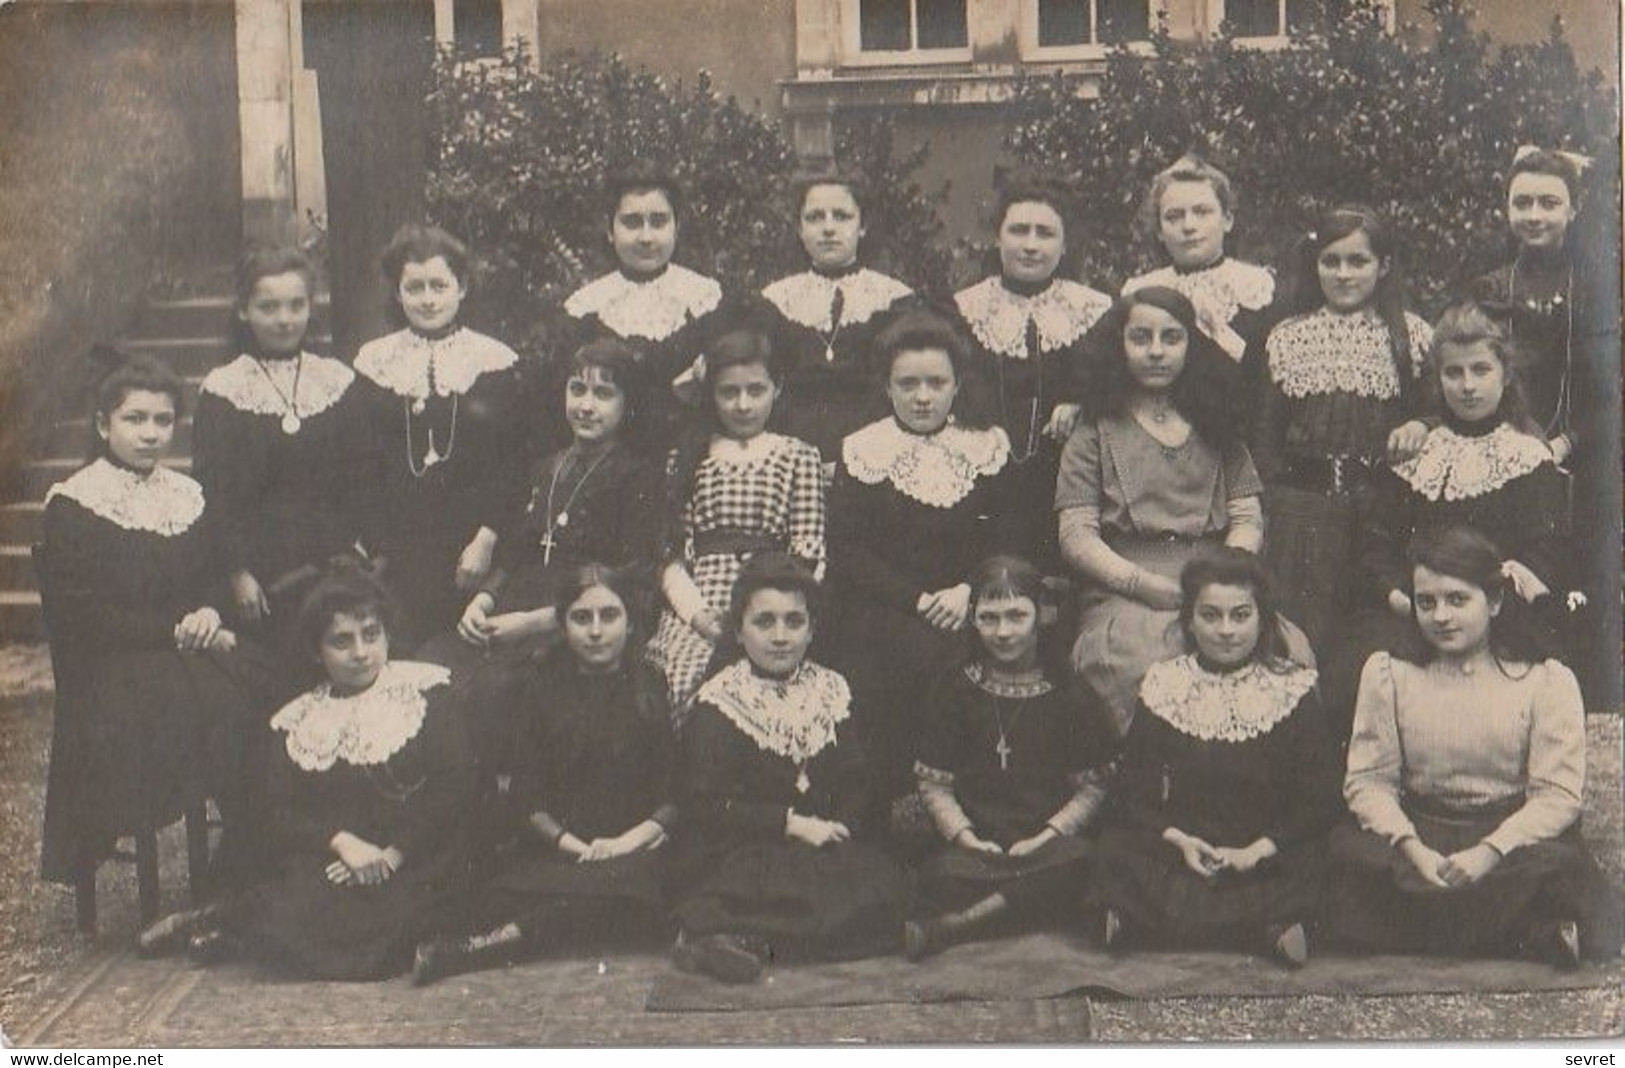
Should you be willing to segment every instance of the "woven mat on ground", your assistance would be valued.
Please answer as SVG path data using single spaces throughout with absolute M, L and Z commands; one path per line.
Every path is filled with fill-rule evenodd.
M 1589 968 L 1567 974 L 1545 965 L 1515 961 L 1433 959 L 1389 956 L 1351 957 L 1320 955 L 1301 971 L 1290 972 L 1261 957 L 1215 952 L 1147 952 L 1115 958 L 1096 950 L 1076 935 L 1032 934 L 958 946 L 917 966 L 897 958 L 773 968 L 753 986 L 728 986 L 701 976 L 670 972 L 657 976 L 647 1002 L 651 1012 L 730 1011 L 796 1007 L 1046 998 L 1075 993 L 1145 999 L 1212 995 L 1244 997 L 1354 994 L 1479 993 L 1618 987 L 1625 978 L 1625 967 Z

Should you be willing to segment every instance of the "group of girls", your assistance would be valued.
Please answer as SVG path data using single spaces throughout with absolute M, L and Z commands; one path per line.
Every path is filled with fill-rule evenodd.
M 1235 198 L 1222 171 L 1187 158 L 1156 177 L 1146 221 L 1172 262 L 1109 296 L 1063 276 L 1071 212 L 1063 187 L 1043 179 L 1006 185 L 996 209 L 998 269 L 938 310 L 862 261 L 863 189 L 841 177 L 813 178 L 797 191 L 797 225 L 809 266 L 742 301 L 673 259 L 684 204 L 670 178 L 636 169 L 608 186 L 605 231 L 619 266 L 566 299 L 544 367 L 462 324 L 470 254 L 443 230 L 406 226 L 382 257 L 402 329 L 363 346 L 351 364 L 303 350 L 315 279 L 298 252 L 251 252 L 238 280 L 241 353 L 205 378 L 195 419 L 196 482 L 157 463 L 181 421 L 182 388 L 162 364 L 138 357 L 111 369 L 96 398 L 97 458 L 51 492 L 46 521 L 54 644 L 83 651 L 83 684 L 60 694 L 45 836 L 47 877 L 73 882 L 123 835 L 214 796 L 228 827 L 210 906 L 167 917 L 141 935 L 148 952 L 185 944 L 204 961 L 242 951 L 313 977 L 371 979 L 411 967 L 419 982 L 572 941 L 675 931 L 676 965 L 746 982 L 772 960 L 904 952 L 915 960 L 1000 924 L 1093 915 L 1105 945 L 1228 944 L 1303 964 L 1311 939 L 1362 948 L 1517 953 L 1568 964 L 1619 952 L 1619 904 L 1577 837 L 1585 743 L 1582 699 L 1562 646 L 1585 575 L 1567 575 L 1565 468 L 1608 461 L 1576 413 L 1603 402 L 1573 345 L 1526 370 L 1524 351 L 1552 341 L 1523 322 L 1545 306 L 1571 314 L 1579 279 L 1532 266 L 1562 255 L 1580 176 L 1567 156 L 1536 151 L 1513 164 L 1507 211 L 1521 248 L 1503 300 L 1459 302 L 1434 327 L 1404 310 L 1394 235 L 1368 208 L 1334 209 L 1306 236 L 1283 303 L 1271 272 L 1225 255 Z M 901 795 L 917 795 L 936 849 L 909 835 Z

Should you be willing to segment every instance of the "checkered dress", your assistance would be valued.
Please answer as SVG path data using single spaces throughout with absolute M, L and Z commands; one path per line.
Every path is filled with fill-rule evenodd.
M 820 569 L 825 559 L 825 502 L 819 454 L 813 447 L 797 439 L 775 435 L 766 451 L 742 462 L 704 458 L 696 471 L 693 491 L 684 513 L 685 544 L 682 560 L 710 608 L 725 613 L 744 557 L 730 552 L 695 556 L 695 535 L 720 530 L 766 534 L 807 565 Z M 675 715 L 685 715 L 712 655 L 713 645 L 667 608 L 645 656 L 666 678 Z

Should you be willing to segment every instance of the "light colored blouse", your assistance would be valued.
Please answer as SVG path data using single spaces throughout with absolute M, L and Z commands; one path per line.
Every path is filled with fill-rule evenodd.
M 1420 797 L 1446 809 L 1466 811 L 1523 797 L 1524 803 L 1483 840 L 1502 854 L 1561 835 L 1580 815 L 1585 768 L 1585 730 L 1582 698 L 1573 672 L 1555 660 L 1530 665 L 1506 664 L 1504 672 L 1491 663 L 1470 674 L 1440 660 L 1420 667 L 1381 652 L 1370 657 L 1362 673 L 1344 789 L 1346 804 L 1363 827 L 1396 843 L 1417 832 L 1401 806 L 1402 796 Z

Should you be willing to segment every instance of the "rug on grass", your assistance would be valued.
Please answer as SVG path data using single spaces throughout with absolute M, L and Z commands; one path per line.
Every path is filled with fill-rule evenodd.
M 729 986 L 702 976 L 667 972 L 656 977 L 647 1002 L 651 1012 L 733 1011 L 796 1007 L 1046 998 L 1075 994 L 1143 999 L 1209 996 L 1393 995 L 1431 993 L 1492 993 L 1618 987 L 1625 981 L 1625 964 L 1564 973 L 1543 964 L 1514 961 L 1437 959 L 1391 956 L 1317 956 L 1304 970 L 1290 972 L 1261 957 L 1215 952 L 1146 952 L 1115 958 L 1095 949 L 1079 936 L 1042 933 L 958 946 L 917 966 L 896 958 L 772 968 L 755 985 Z

